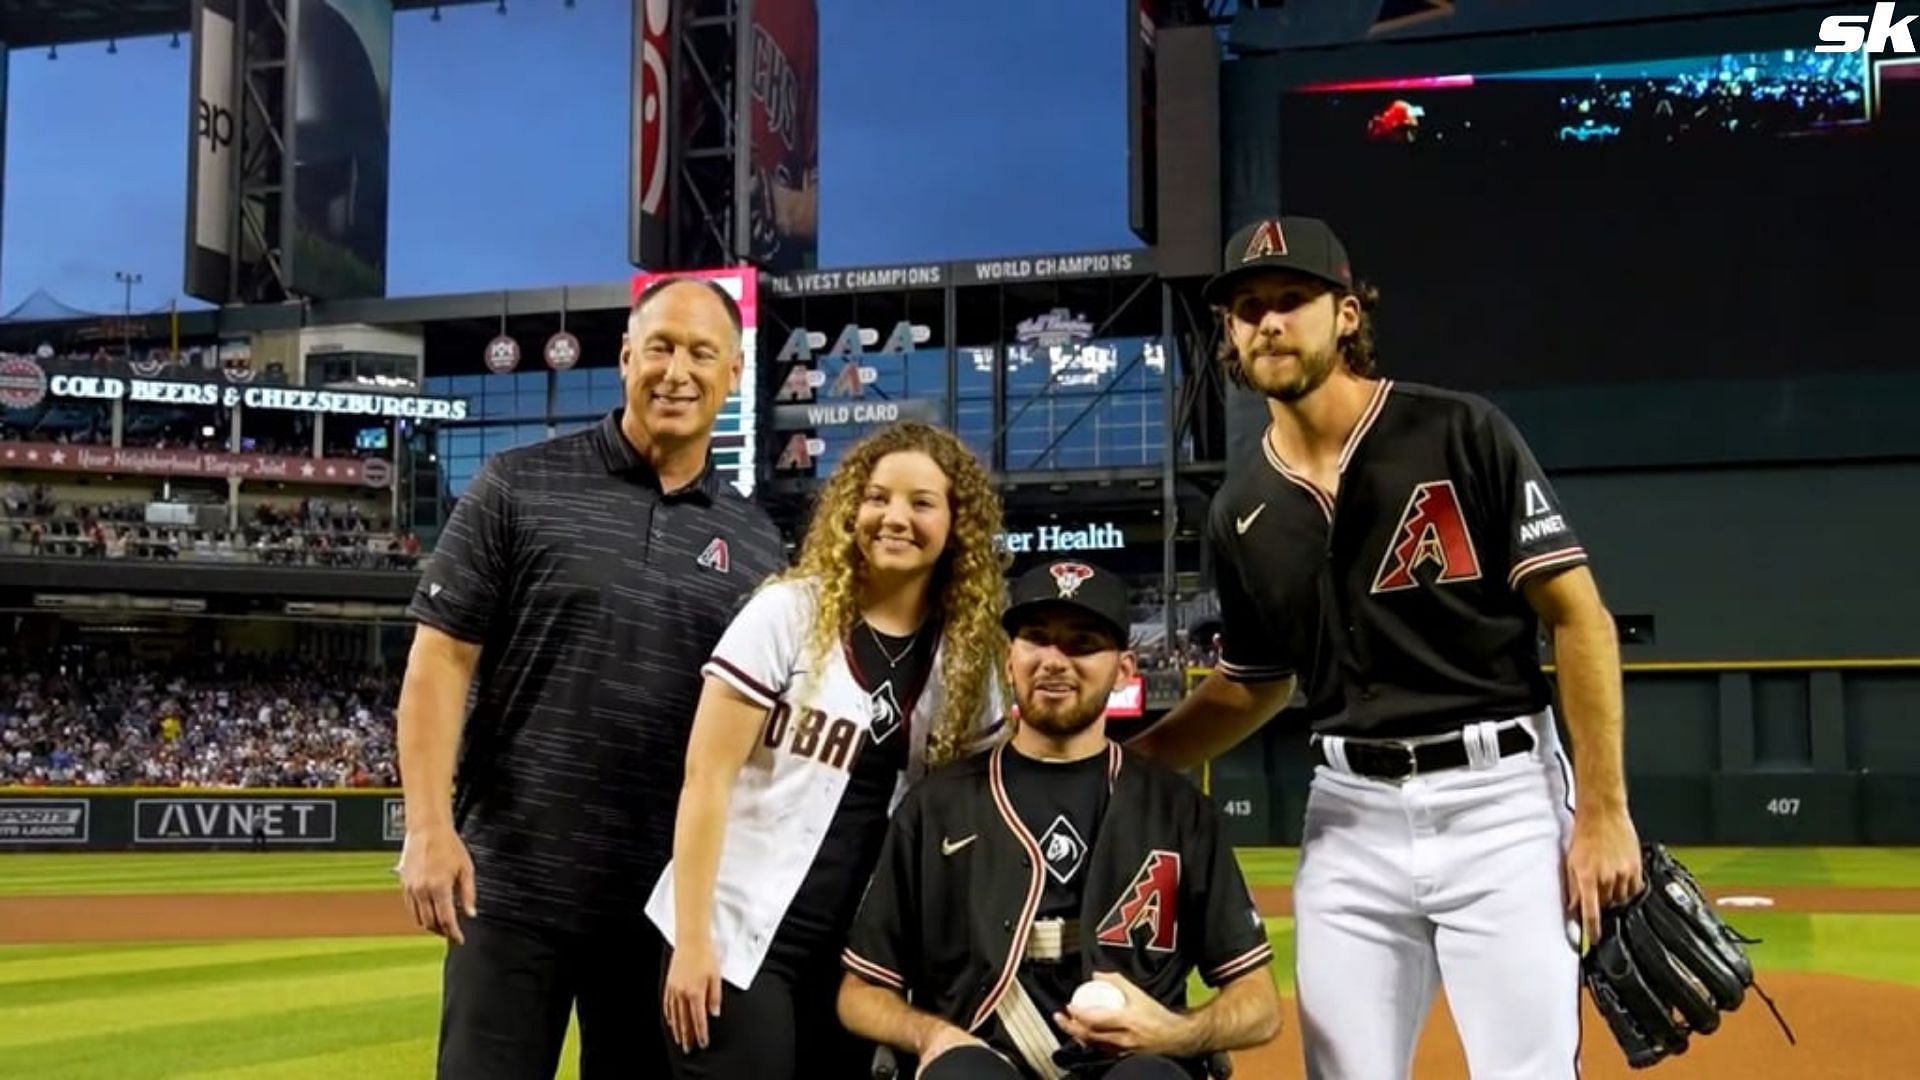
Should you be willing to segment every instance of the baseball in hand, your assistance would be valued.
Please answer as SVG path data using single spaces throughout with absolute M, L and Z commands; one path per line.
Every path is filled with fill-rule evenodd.
M 1118 1010 L 1124 1008 L 1126 1000 L 1120 988 L 1110 983 L 1090 980 L 1081 984 L 1074 992 L 1070 1003 L 1074 1008 L 1085 1009 Z

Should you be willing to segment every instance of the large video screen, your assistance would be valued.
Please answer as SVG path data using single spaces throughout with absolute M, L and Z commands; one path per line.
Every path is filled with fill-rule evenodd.
M 818 19 L 815 0 L 751 0 L 747 64 L 750 80 L 746 182 L 740 186 L 748 208 L 741 227 L 748 240 L 747 259 L 772 273 L 787 273 L 817 266 L 819 190 L 819 76 Z
M 292 185 L 285 225 L 289 289 L 320 300 L 384 296 L 387 264 L 392 26 L 393 0 L 292 0 L 291 133 Z
M 1480 389 L 1662 378 L 1765 376 L 1910 364 L 1895 344 L 1911 340 L 1908 299 L 1920 292 L 1920 250 L 1899 226 L 1920 175 L 1920 68 L 1810 49 L 1652 59 L 1595 66 L 1500 72 L 1436 72 L 1421 78 L 1302 87 L 1281 101 L 1281 202 L 1286 212 L 1326 218 L 1343 235 L 1358 274 L 1382 289 L 1377 327 L 1384 374 Z

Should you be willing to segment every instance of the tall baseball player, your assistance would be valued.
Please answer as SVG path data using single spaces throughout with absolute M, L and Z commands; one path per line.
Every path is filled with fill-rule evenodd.
M 923 1080 L 1052 1080 L 1065 1076 L 1130 1080 L 1197 1077 L 1208 1053 L 1264 1043 L 1278 1029 L 1279 1017 L 1266 933 L 1210 803 L 1188 780 L 1113 745 L 1105 734 L 1105 705 L 1118 678 L 1133 673 L 1125 587 L 1090 562 L 1056 561 L 1033 569 L 1017 580 L 1004 622 L 1011 637 L 1006 667 L 1021 711 L 1013 740 L 930 776 L 910 793 L 891 824 L 882 857 L 850 936 L 838 1012 L 849 1030 L 917 1056 Z M 1186 980 L 1195 969 L 1222 993 L 1198 1010 L 1186 1010 Z M 1088 998 L 1101 992 L 1118 1000 L 1102 1007 Z
M 1577 1072 L 1580 924 L 1595 939 L 1600 909 L 1639 892 L 1641 860 L 1622 779 L 1622 713 L 1617 640 L 1580 544 L 1540 466 L 1510 421 L 1480 397 L 1375 377 L 1369 316 L 1378 294 L 1355 280 L 1343 245 L 1323 221 L 1292 217 L 1256 222 L 1239 230 L 1205 296 L 1223 311 L 1229 375 L 1267 396 L 1271 418 L 1258 461 L 1229 475 L 1208 519 L 1226 635 L 1219 670 L 1137 744 L 1142 751 L 1180 765 L 1230 748 L 1281 709 L 1301 682 L 1316 760 L 1295 892 L 1298 985 L 1308 1074 L 1313 1078 L 1404 1078 L 1436 985 L 1444 985 L 1475 1080 L 1572 1078 Z M 1577 754 L 1578 798 L 1559 742 L 1536 638 L 1543 625 L 1554 641 L 1561 703 Z

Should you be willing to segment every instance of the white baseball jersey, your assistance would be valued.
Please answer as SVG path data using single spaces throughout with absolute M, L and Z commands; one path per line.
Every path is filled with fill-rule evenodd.
M 891 814 L 907 788 L 925 773 L 925 742 L 945 699 L 939 667 L 945 655 L 944 643 L 936 649 L 924 690 L 909 706 L 885 683 L 871 693 L 856 680 L 844 646 L 828 651 L 822 670 L 813 670 L 807 642 L 816 617 L 816 584 L 809 582 L 778 582 L 759 591 L 734 620 L 702 669 L 768 709 L 760 735 L 733 786 L 712 908 L 712 939 L 723 979 L 745 990 L 751 983 L 834 818 L 858 755 L 889 739 L 908 739 L 908 769 L 901 774 L 888 807 Z M 675 941 L 674 866 L 669 862 L 645 909 L 670 944 Z M 1000 697 L 991 693 L 973 741 L 983 745 L 1000 731 Z

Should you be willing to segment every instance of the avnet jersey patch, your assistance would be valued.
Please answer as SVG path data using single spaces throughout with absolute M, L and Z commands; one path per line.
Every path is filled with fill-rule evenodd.
M 1541 481 L 1529 479 L 1524 484 L 1524 516 L 1518 531 L 1517 546 L 1524 548 L 1538 541 L 1566 533 L 1568 528 L 1563 516 L 1556 511 L 1543 486 Z

